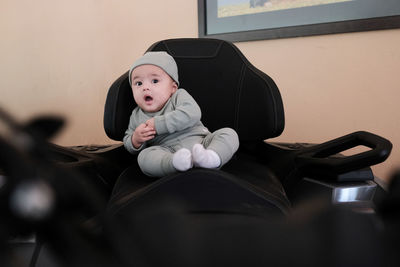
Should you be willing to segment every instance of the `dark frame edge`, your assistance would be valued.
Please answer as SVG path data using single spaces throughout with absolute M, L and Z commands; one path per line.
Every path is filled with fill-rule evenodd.
M 301 37 L 321 35 L 345 33 L 363 32 L 367 31 L 382 30 L 400 28 L 400 16 L 394 16 L 371 18 L 367 19 L 346 21 L 326 23 L 306 25 L 278 28 L 247 31 L 218 34 L 207 34 L 206 13 L 206 0 L 198 0 L 198 34 L 199 38 L 212 38 L 225 40 L 233 42 L 238 42 L 262 40 L 267 40 L 285 38 Z
M 206 37 L 206 5 L 205 0 L 198 0 L 198 33 L 200 38 Z

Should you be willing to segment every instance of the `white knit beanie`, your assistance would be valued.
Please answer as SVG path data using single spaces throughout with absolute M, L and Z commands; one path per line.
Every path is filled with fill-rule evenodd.
M 129 71 L 129 82 L 132 87 L 131 80 L 131 74 L 133 70 L 137 67 L 141 65 L 148 65 L 148 64 L 157 66 L 164 70 L 177 84 L 179 86 L 178 74 L 178 70 L 177 65 L 173 57 L 171 56 L 167 53 L 163 51 L 159 51 L 155 52 L 148 52 L 134 62 Z

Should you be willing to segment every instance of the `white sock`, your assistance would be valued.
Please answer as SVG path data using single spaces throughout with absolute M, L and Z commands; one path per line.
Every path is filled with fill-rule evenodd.
M 221 159 L 215 151 L 209 149 L 205 149 L 202 144 L 195 144 L 192 149 L 193 159 L 195 166 L 205 168 L 215 168 L 219 167 L 221 163 Z
M 172 162 L 174 167 L 179 171 L 186 171 L 191 168 L 193 167 L 192 155 L 190 151 L 191 150 L 185 149 L 187 148 L 183 148 L 174 153 Z

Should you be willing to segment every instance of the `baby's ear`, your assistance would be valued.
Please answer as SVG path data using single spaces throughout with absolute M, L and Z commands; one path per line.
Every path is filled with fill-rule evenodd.
M 178 88 L 178 84 L 174 81 L 173 83 L 173 87 L 175 90 L 175 92 Z

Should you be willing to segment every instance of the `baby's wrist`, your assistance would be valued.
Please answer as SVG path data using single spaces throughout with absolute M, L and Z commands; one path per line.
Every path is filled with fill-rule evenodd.
M 136 141 L 133 137 L 133 135 L 131 141 L 134 148 L 138 149 L 142 144 L 142 143 Z

